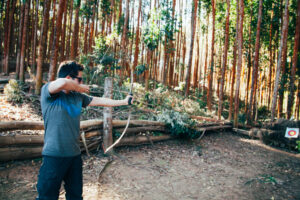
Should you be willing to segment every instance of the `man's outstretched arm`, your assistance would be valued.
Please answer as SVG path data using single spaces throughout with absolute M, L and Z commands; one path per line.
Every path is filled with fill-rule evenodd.
M 121 100 L 115 100 L 107 98 L 99 97 L 93 97 L 93 99 L 89 105 L 90 106 L 97 106 L 112 107 L 125 105 L 129 105 L 129 100 L 131 101 L 131 105 L 133 101 L 132 96 L 128 95 L 125 99 Z

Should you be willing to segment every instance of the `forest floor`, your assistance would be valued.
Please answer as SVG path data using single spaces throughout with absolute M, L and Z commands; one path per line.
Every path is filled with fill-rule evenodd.
M 177 200 L 199 199 L 203 200 L 210 199 L 254 199 L 300 199 L 300 159 L 274 150 L 258 141 L 246 138 L 231 132 L 215 133 L 208 133 L 199 141 L 173 140 L 134 147 L 121 147 L 116 149 L 116 155 L 111 162 L 103 154 L 95 152 L 89 157 L 84 153 L 83 177 L 84 181 L 83 196 L 85 200 L 150 200 L 179 199 Z M 38 159 L 0 163 L 0 199 L 11 200 L 32 200 L 37 196 L 36 183 L 38 173 L 42 160 Z M 7 102 L 0 95 L 1 120 L 41 120 L 37 107 L 31 104 L 13 105 Z M 64 190 L 62 185 L 60 199 L 64 199 Z

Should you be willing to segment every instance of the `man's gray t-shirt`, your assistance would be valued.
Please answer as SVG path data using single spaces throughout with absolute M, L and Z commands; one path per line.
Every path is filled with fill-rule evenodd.
M 80 150 L 79 138 L 80 128 L 80 116 L 82 107 L 87 107 L 92 100 L 90 96 L 76 92 L 71 92 L 67 94 L 62 91 L 58 93 L 54 94 L 50 94 L 48 88 L 49 82 L 42 87 L 41 98 L 41 105 L 44 122 L 45 131 L 44 140 L 44 145 L 42 155 L 61 157 L 68 157 L 80 155 L 81 151 Z

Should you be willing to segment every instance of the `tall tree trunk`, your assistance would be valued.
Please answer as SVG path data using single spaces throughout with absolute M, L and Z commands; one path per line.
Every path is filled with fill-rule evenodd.
M 34 26 L 33 37 L 32 56 L 32 61 L 33 73 L 37 72 L 36 71 L 36 52 L 37 36 L 38 20 L 39 19 L 38 16 L 39 0 L 36 0 L 35 5 L 35 15 Z
M 243 49 L 243 27 L 244 9 L 244 0 L 240 0 L 239 3 L 239 22 L 238 41 L 238 63 L 236 77 L 237 77 L 235 91 L 235 96 L 234 123 L 234 127 L 238 127 L 238 122 L 239 104 L 239 99 L 240 81 L 240 76 L 242 67 Z
M 269 71 L 268 88 L 268 109 L 270 108 L 271 94 L 272 90 L 271 89 L 272 79 L 273 63 L 273 56 L 272 47 L 273 49 L 272 40 L 273 42 L 272 37 L 273 24 L 274 8 L 274 4 L 272 3 L 271 20 L 269 34 L 269 61 L 270 59 L 269 67 Z
M 200 52 L 199 47 L 199 38 L 197 34 L 196 37 L 196 56 L 194 65 L 193 78 L 193 88 L 196 89 L 198 81 L 198 75 L 199 57 L 200 53 L 198 52 Z
M 298 55 L 299 45 L 300 26 L 300 0 L 298 0 L 297 11 L 297 16 L 295 34 L 294 45 L 292 61 L 292 65 L 290 78 L 289 89 L 288 101 L 287 108 L 287 119 L 290 119 L 292 115 L 292 110 L 294 102 L 295 78 Z
M 210 111 L 212 110 L 212 105 L 213 81 L 214 63 L 214 56 L 215 34 L 215 0 L 211 0 L 212 4 L 212 36 L 211 53 L 211 59 L 210 68 L 210 72 L 208 80 L 209 80 L 208 85 L 207 102 L 207 106 Z
M 57 15 L 56 12 L 56 1 L 58 0 L 53 0 L 52 5 L 53 10 L 52 13 L 53 13 L 52 16 L 52 20 L 50 24 L 51 24 L 50 29 L 51 30 L 48 46 L 48 56 L 47 56 L 50 62 L 50 60 L 51 54 L 53 42 L 54 34 L 55 34 L 54 31 L 55 27 L 56 15 Z
M 135 48 L 134 58 L 133 69 L 132 69 L 134 72 L 138 63 L 139 48 L 140 36 L 139 38 L 140 32 L 140 18 L 141 12 L 142 0 L 139 0 L 138 17 L 138 22 L 136 30 L 136 33 Z M 136 77 L 137 79 L 135 72 L 134 75 L 134 80 L 132 81 L 136 82 Z
M 300 82 L 298 79 L 298 86 L 297 93 L 297 97 L 295 109 L 296 120 L 299 120 L 300 110 Z
M 206 40 L 205 47 L 205 56 L 204 60 L 205 58 L 204 67 L 204 76 L 203 87 L 203 91 L 205 91 L 206 80 L 208 76 L 207 75 L 207 70 L 208 54 L 208 31 L 209 19 L 209 15 L 207 15 L 207 26 L 206 35 L 205 33 L 206 37 L 205 42 Z
M 71 52 L 70 47 L 71 39 L 72 29 L 73 13 L 73 0 L 70 0 L 69 15 L 69 26 L 68 30 L 69 28 L 68 34 L 66 48 L 66 58 L 69 59 L 70 55 L 70 50 Z
M 185 97 L 187 97 L 189 95 L 190 81 L 191 72 L 193 56 L 194 38 L 195 34 L 196 24 L 197 12 L 198 0 L 194 0 L 193 3 L 192 7 L 191 24 L 191 40 L 190 44 L 189 59 L 187 69 L 187 71 L 185 83 Z
M 51 0 L 44 0 L 44 5 L 43 20 L 41 30 L 41 36 L 39 42 L 39 46 L 38 50 L 39 52 L 38 56 L 37 69 L 36 77 L 35 94 L 39 95 L 42 84 L 42 70 L 44 59 L 45 54 L 47 47 L 46 49 L 47 42 L 47 38 L 49 19 L 49 12 L 50 8 Z
M 239 1 L 241 0 L 237 0 L 237 11 L 236 26 L 236 30 L 235 41 L 233 49 L 233 59 L 232 74 L 231 85 L 230 98 L 229 115 L 228 120 L 231 120 L 232 118 L 233 105 L 234 89 L 236 73 L 236 68 L 237 46 L 238 37 L 239 27 Z
M 58 14 L 56 23 L 54 31 L 54 35 L 53 42 L 51 59 L 50 63 L 50 67 L 48 79 L 50 81 L 56 80 L 55 79 L 57 71 L 57 62 L 58 58 L 59 42 L 61 34 L 62 21 L 62 17 L 64 9 L 64 0 L 60 0 L 59 3 Z
M 249 104 L 248 103 L 249 91 L 249 87 L 251 75 L 252 61 L 252 43 L 251 30 L 251 26 L 252 28 L 251 24 L 249 26 L 249 37 L 248 54 L 248 64 L 247 62 L 248 66 L 247 79 L 246 91 L 245 108 L 245 113 L 248 113 L 248 108 Z M 253 13 L 253 7 L 251 3 L 251 5 L 250 20 L 250 24 L 252 21 Z
M 254 110 L 252 107 L 254 99 L 256 95 L 255 93 L 257 88 L 257 79 L 259 67 L 258 65 L 259 63 L 259 58 L 260 40 L 260 30 L 262 18 L 262 10 L 263 4 L 262 0 L 260 0 L 259 3 L 258 19 L 257 24 L 256 38 L 255 47 L 255 53 L 253 69 L 252 73 L 251 90 L 249 106 L 248 111 L 249 111 L 248 116 L 248 121 L 250 124 L 253 119 L 253 116 Z
M 20 11 L 19 26 L 18 42 L 17 49 L 16 67 L 16 79 L 19 79 L 20 69 L 20 65 L 21 51 L 23 31 L 24 17 L 25 8 L 25 4 L 21 3 L 20 7 Z
M 170 50 L 171 52 L 170 51 L 171 58 L 170 63 L 169 78 L 168 76 L 169 80 L 169 86 L 174 86 L 173 80 L 174 78 L 174 56 L 175 58 L 174 42 L 172 39 L 170 42 Z M 175 8 L 176 4 L 176 0 L 173 0 L 172 9 L 172 20 L 173 26 L 171 27 L 173 27 L 172 31 L 174 34 L 174 26 L 175 28 L 174 22 Z
M 224 86 L 225 72 L 227 64 L 227 55 L 229 44 L 229 26 L 230 8 L 230 0 L 226 0 L 227 4 L 226 22 L 225 29 L 225 42 L 224 51 L 223 60 L 221 76 L 220 92 L 219 97 L 218 114 L 218 118 L 220 121 L 221 117 L 223 101 L 223 90 Z
M 30 0 L 26 0 L 25 4 L 25 8 L 24 13 L 25 14 L 24 19 L 22 38 L 21 46 L 20 61 L 20 72 L 19 77 L 20 81 L 24 82 L 25 80 L 25 74 L 24 70 L 25 66 L 25 48 L 26 44 L 27 30 L 28 24 L 29 12 Z
M 79 37 L 78 39 L 79 31 L 79 18 L 80 4 L 81 0 L 79 0 L 77 5 L 74 7 L 76 8 L 75 13 L 75 22 L 73 34 L 72 40 L 71 55 L 71 59 L 73 60 L 77 57 L 78 53 L 78 47 Z
M 5 24 L 6 23 L 9 25 L 5 28 L 7 28 L 5 31 L 4 48 L 4 73 L 7 74 L 9 73 L 9 59 L 11 42 L 12 30 L 14 19 L 14 13 L 16 5 L 16 0 L 11 0 L 13 1 L 8 0 L 7 3 L 7 8 L 6 12 L 8 12 L 8 19 L 5 20 Z M 9 6 L 10 2 L 12 3 L 11 7 Z
M 61 62 L 65 60 L 65 50 L 66 40 L 65 42 L 66 34 L 67 18 L 67 1 L 64 2 L 63 19 L 63 26 L 61 39 L 60 52 L 60 62 Z
M 127 58 L 127 39 L 128 41 L 127 35 L 128 31 L 129 15 L 129 8 L 130 10 L 129 4 L 129 0 L 126 0 L 126 11 L 124 25 L 123 29 L 122 36 L 121 44 L 122 52 L 124 55 L 122 57 L 122 65 L 123 69 L 121 71 L 121 80 L 123 80 L 125 74 Z
M 282 36 L 281 34 L 280 47 L 278 57 L 277 65 L 275 82 L 273 94 L 271 110 L 271 121 L 274 121 L 275 113 L 277 98 L 278 89 L 280 77 L 282 59 L 283 53 L 284 43 L 286 43 L 287 37 L 287 33 L 286 29 L 288 29 L 288 14 L 289 0 L 286 0 L 285 5 L 285 12 L 283 21 Z

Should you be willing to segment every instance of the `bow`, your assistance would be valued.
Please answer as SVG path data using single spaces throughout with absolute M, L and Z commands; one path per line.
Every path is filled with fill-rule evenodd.
M 131 109 L 129 109 L 127 122 L 125 128 L 122 133 L 120 137 L 110 146 L 104 151 L 105 154 L 110 151 L 113 147 L 119 143 L 125 134 L 129 126 L 130 121 L 131 117 Z M 132 91 L 133 87 L 133 70 L 131 66 L 131 77 L 130 90 L 129 94 L 132 96 L 133 95 Z M 129 98 L 128 104 L 131 105 L 131 102 L 132 98 L 133 97 Z

